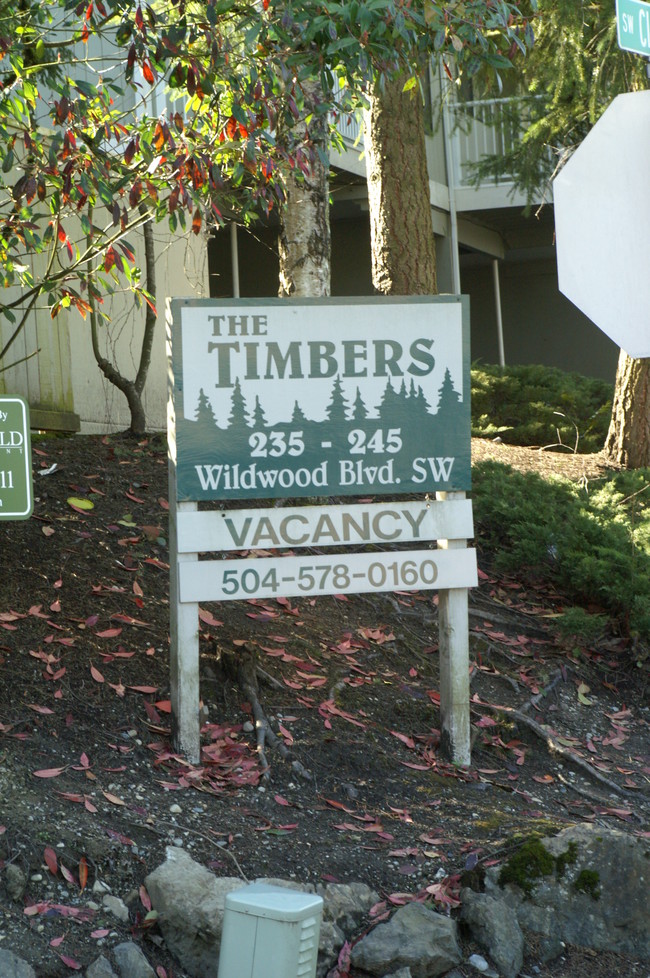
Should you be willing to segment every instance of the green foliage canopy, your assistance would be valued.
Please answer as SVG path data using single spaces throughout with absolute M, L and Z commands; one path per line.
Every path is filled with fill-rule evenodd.
M 489 176 L 511 175 L 518 189 L 527 194 L 529 202 L 546 194 L 551 177 L 580 144 L 616 95 L 648 88 L 646 61 L 640 56 L 622 51 L 618 46 L 614 0 L 538 0 L 536 15 L 533 20 L 535 42 L 524 59 L 518 61 L 520 100 L 509 103 L 510 126 L 523 128 L 521 140 L 509 151 L 497 157 L 487 157 L 473 169 L 477 183 Z
M 85 317 L 92 301 L 100 303 L 103 292 L 125 287 L 143 295 L 130 233 L 149 219 L 168 221 L 171 229 L 199 231 L 222 223 L 224 214 L 245 221 L 284 201 L 282 174 L 290 167 L 307 172 L 319 148 L 294 125 L 305 114 L 302 83 L 319 75 L 324 99 L 315 112 L 328 113 L 337 105 L 349 110 L 382 73 L 405 69 L 415 74 L 424 54 L 451 58 L 469 73 L 484 63 L 496 69 L 509 65 L 512 50 L 525 49 L 529 22 L 516 4 L 502 0 L 458 0 L 452 4 L 399 0 L 160 0 L 151 4 L 136 0 L 56 0 L 48 5 L 34 0 L 6 0 L 0 14 L 0 268 L 3 287 L 20 286 L 0 307 L 0 311 L 15 327 L 12 342 L 35 301 L 45 295 L 53 316 L 62 308 L 74 307 Z M 153 115 L 150 94 L 164 90 L 172 107 Z M 86 273 L 91 266 L 99 270 L 89 281 Z M 338 91 L 340 79 L 348 84 L 342 96 Z

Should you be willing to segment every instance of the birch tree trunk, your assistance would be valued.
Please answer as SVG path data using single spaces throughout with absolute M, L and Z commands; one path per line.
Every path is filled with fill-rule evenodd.
M 631 468 L 650 467 L 650 358 L 634 359 L 621 350 L 619 358 L 611 420 L 605 446 L 605 452 L 610 460 L 616 464 Z
M 280 277 L 279 284 L 279 296 L 317 297 L 330 295 L 331 267 L 331 242 L 329 216 L 329 168 L 323 164 L 317 151 L 309 174 L 291 172 L 286 180 L 287 198 L 281 214 L 281 231 L 279 239 Z M 301 122 L 300 127 L 308 136 L 315 148 L 320 148 L 322 155 L 327 159 L 329 146 L 328 117 L 314 114 L 307 125 Z M 311 109 L 319 103 L 320 85 L 316 81 L 305 88 L 306 108 Z
M 426 156 L 423 107 L 418 87 L 404 93 L 404 77 L 386 81 L 384 87 L 373 94 L 370 108 L 366 114 L 366 141 L 373 283 L 377 292 L 395 295 L 433 294 L 437 293 L 435 243 L 431 214 Z

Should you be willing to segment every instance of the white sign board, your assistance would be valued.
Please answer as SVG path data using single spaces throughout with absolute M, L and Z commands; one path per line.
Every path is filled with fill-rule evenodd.
M 632 358 L 650 357 L 650 274 L 648 265 L 650 252 L 650 90 L 617 96 L 556 178 L 553 185 L 559 289 Z

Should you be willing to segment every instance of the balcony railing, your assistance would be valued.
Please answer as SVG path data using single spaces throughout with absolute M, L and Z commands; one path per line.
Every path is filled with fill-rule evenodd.
M 450 125 L 450 136 L 453 146 L 454 175 L 454 185 L 461 188 L 473 186 L 472 166 L 487 156 L 504 156 L 515 148 L 534 116 L 535 108 L 541 103 L 538 98 L 515 98 L 453 102 L 449 105 Z M 507 173 L 481 180 L 481 187 L 492 185 L 505 187 L 513 184 L 511 178 Z

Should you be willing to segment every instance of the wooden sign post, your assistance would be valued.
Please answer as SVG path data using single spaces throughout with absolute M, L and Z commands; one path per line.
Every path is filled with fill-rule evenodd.
M 469 705 L 467 588 L 477 584 L 476 553 L 465 545 L 473 533 L 471 503 L 463 497 L 470 484 L 469 343 L 467 301 L 456 297 L 349 300 L 172 300 L 167 320 L 171 373 L 169 406 L 170 522 L 171 697 L 175 744 L 193 763 L 199 760 L 198 606 L 200 602 L 436 588 L 440 592 L 441 706 L 443 741 L 454 762 L 469 764 Z M 239 509 L 239 500 L 321 498 L 324 505 Z M 370 497 L 373 502 L 332 502 L 332 497 Z M 258 550 L 271 551 L 273 556 L 248 558 L 233 555 Z M 199 503 L 216 500 L 229 508 L 199 510 Z

